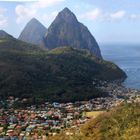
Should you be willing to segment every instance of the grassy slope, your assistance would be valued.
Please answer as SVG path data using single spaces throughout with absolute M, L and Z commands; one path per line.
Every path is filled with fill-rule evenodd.
M 102 114 L 96 118 L 92 120 L 91 120 L 83 126 L 81 128 L 81 134 L 79 135 L 76 134 L 75 136 L 71 137 L 66 136 L 63 134 L 58 135 L 60 136 L 53 137 L 53 140 L 95 140 L 139 140 L 140 138 L 140 104 L 127 104 L 120 106 L 107 113 Z
M 100 96 L 103 94 L 97 90 L 97 89 L 93 87 L 92 83 L 93 79 L 112 80 L 119 79 L 117 78 L 125 77 L 125 74 L 115 65 L 109 62 L 98 60 L 88 52 L 82 50 L 78 50 L 67 47 L 56 49 L 50 51 L 46 51 L 26 43 L 17 40 L 12 38 L 6 39 L 0 39 L 0 71 L 1 69 L 0 78 L 0 93 L 1 97 L 7 97 L 8 95 L 23 96 L 34 96 L 40 98 L 46 99 L 49 101 L 69 101 L 82 100 Z

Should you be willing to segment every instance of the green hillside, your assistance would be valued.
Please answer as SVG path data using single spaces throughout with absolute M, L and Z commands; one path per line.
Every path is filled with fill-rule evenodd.
M 87 51 L 83 50 L 79 50 L 68 47 L 59 48 L 49 51 L 40 49 L 40 48 L 15 39 L 11 37 L 9 38 L 1 38 L 0 41 L 0 97 L 4 98 L 10 95 L 13 95 L 17 97 L 37 97 L 38 99 L 42 98 L 48 101 L 68 101 L 83 100 L 100 96 L 104 96 L 105 94 L 95 88 L 92 84 L 94 79 L 105 80 L 114 80 L 126 77 L 125 73 L 115 65 L 109 62 L 97 59 Z
M 50 140 L 52 139 L 55 140 L 89 140 L 139 140 L 140 138 L 140 104 L 124 104 L 126 105 L 122 105 L 114 109 L 109 112 L 102 114 L 96 118 L 92 120 L 91 120 L 81 127 L 81 133 L 70 137 L 66 136 L 64 135 L 66 134 L 61 134 L 57 136 L 50 138 Z

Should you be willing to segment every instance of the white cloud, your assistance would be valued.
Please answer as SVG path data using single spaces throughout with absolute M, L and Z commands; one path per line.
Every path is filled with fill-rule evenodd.
M 17 5 L 15 9 L 16 14 L 17 16 L 17 20 L 15 21 L 19 24 L 20 24 L 27 21 L 32 18 L 35 17 L 39 16 L 38 13 L 38 11 L 44 8 L 46 8 L 57 4 L 66 0 L 39 0 L 39 1 L 31 3 L 32 4 L 22 5 Z
M 26 7 L 22 5 L 20 5 L 16 6 L 16 9 L 15 9 L 17 16 L 16 22 L 19 24 L 24 22 L 24 21 L 29 19 L 35 16 L 37 11 L 34 9 L 31 10 L 29 7 Z
M 95 9 L 91 11 L 87 12 L 86 13 L 81 15 L 80 18 L 90 20 L 95 20 L 101 17 L 102 13 L 102 11 L 98 8 Z
M 126 12 L 123 10 L 119 10 L 121 11 L 118 11 L 114 13 L 110 14 L 111 19 L 121 19 L 125 16 Z
M 39 0 L 39 1 L 34 3 L 32 6 L 34 8 L 38 8 L 36 9 L 43 8 L 44 8 L 55 5 L 59 3 L 65 1 L 63 0 Z
M 132 20 L 140 20 L 140 14 L 132 14 L 128 17 Z
M 124 18 L 126 14 L 126 11 L 122 10 L 120 10 L 116 12 L 113 13 L 113 12 L 104 11 L 104 10 L 97 8 L 96 9 L 89 11 L 79 16 L 81 19 L 90 20 L 94 20 L 92 21 L 96 20 L 105 21 L 120 20 Z
M 6 8 L 0 8 L 0 14 L 4 14 L 7 10 Z
M 6 18 L 2 15 L 0 15 L 0 27 L 4 27 L 7 26 L 8 22 L 7 23 L 7 18 Z
M 5 14 L 7 10 L 7 9 L 4 8 L 0 8 L 0 28 L 6 27 L 8 25 L 8 21 L 6 16 L 5 15 Z

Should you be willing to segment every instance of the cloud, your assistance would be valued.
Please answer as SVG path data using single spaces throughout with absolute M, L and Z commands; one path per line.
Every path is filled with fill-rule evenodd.
M 6 16 L 5 15 L 5 14 L 7 10 L 8 9 L 2 8 L 0 8 L 0 28 L 5 27 L 8 25 L 8 21 Z
M 129 19 L 134 20 L 140 20 L 140 14 L 131 14 L 129 17 Z
M 6 8 L 0 8 L 0 14 L 4 14 L 7 10 Z
M 123 10 L 119 10 L 121 11 L 118 11 L 114 13 L 110 14 L 110 18 L 113 19 L 121 19 L 125 16 L 126 12 Z
M 120 10 L 116 12 L 111 12 L 105 11 L 99 8 L 94 8 L 96 9 L 87 12 L 79 16 L 81 19 L 90 20 L 94 20 L 92 21 L 96 20 L 105 21 L 120 20 L 124 18 L 126 14 L 126 11 L 122 10 Z
M 43 8 L 44 8 L 55 5 L 59 3 L 65 1 L 63 0 L 39 0 L 39 1 L 34 3 L 32 6 L 34 8 L 38 8 L 36 9 Z
M 49 7 L 57 4 L 66 0 L 40 0 L 36 2 L 32 2 L 31 4 L 19 5 L 16 6 L 15 10 L 17 17 L 16 23 L 17 22 L 19 24 L 20 24 L 27 21 L 32 18 L 35 17 L 39 16 L 38 13 L 40 9 L 41 11 L 41 9 Z
M 22 5 L 19 5 L 15 7 L 17 8 L 15 9 L 17 16 L 16 22 L 19 24 L 26 20 L 27 20 L 35 16 L 37 11 L 33 9 L 31 11 L 30 8 L 28 8 Z
M 90 20 L 95 20 L 101 17 L 102 13 L 102 11 L 98 8 L 95 9 L 91 11 L 87 12 L 86 13 L 81 15 L 80 18 Z

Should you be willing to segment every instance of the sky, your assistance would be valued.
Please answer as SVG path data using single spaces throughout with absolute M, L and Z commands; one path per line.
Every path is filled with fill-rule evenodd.
M 99 43 L 125 43 L 140 44 L 140 0 L 4 0 L 0 2 L 0 28 L 17 38 L 22 30 L 29 20 L 33 18 L 33 17 L 37 18 L 40 22 L 48 28 L 49 26 L 55 18 L 59 11 L 60 11 L 67 7 L 73 12 L 74 12 L 80 22 L 87 26 L 90 31 Z

